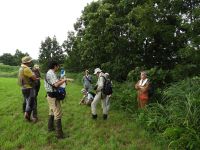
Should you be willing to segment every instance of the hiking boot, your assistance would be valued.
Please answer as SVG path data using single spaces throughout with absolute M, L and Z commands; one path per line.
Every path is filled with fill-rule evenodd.
M 30 116 L 28 112 L 25 112 L 24 114 L 24 118 L 28 121 L 30 121 Z
M 97 114 L 95 115 L 92 114 L 92 119 L 96 120 L 97 118 Z
M 65 138 L 63 133 L 62 126 L 61 119 L 57 119 L 59 120 L 56 120 L 56 136 L 58 139 L 62 139 Z
M 54 125 L 54 116 L 53 115 L 49 115 L 48 126 L 48 131 L 54 131 L 55 130 Z
M 107 114 L 103 114 L 103 120 L 107 120 L 107 116 L 109 116 Z
M 33 117 L 32 120 L 33 123 L 35 123 L 39 120 L 38 119 L 37 117 Z

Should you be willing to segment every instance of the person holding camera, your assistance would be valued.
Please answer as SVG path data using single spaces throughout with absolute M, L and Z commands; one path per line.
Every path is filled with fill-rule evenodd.
M 50 62 L 49 65 L 48 72 L 46 73 L 45 82 L 45 89 L 47 93 L 47 99 L 49 107 L 49 112 L 48 129 L 49 131 L 53 131 L 54 129 L 54 119 L 56 123 L 56 135 L 58 139 L 63 138 L 64 138 L 64 134 L 63 133 L 61 120 L 62 116 L 62 113 L 60 100 L 58 100 L 56 99 L 55 88 L 59 87 L 60 86 L 68 80 L 66 79 L 61 79 L 59 80 L 56 75 L 56 73 L 59 69 L 59 64 L 56 62 Z
M 92 90 L 92 77 L 89 73 L 89 70 L 85 70 L 85 75 L 84 75 L 82 80 L 84 89 L 88 92 Z

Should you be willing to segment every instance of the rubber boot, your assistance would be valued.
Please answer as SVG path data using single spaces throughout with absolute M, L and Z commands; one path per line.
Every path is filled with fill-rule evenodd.
M 61 119 L 57 119 L 59 120 L 56 120 L 56 137 L 59 139 L 63 139 L 64 138 L 63 129 L 62 131 L 62 126 Z
M 55 130 L 54 125 L 54 116 L 53 115 L 49 115 L 48 126 L 48 131 L 54 131 Z
M 30 112 L 26 112 L 24 113 L 24 117 L 27 121 L 31 121 L 30 116 L 31 113 Z
M 103 114 L 103 120 L 107 120 L 107 116 L 109 116 L 107 114 Z
M 96 120 L 97 118 L 97 113 L 96 115 L 92 114 L 92 119 Z

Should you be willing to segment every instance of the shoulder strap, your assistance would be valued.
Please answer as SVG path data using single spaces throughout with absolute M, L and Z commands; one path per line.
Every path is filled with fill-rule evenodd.
M 45 81 L 51 86 L 52 86 L 53 89 L 56 89 L 56 87 L 47 81 L 46 75 L 47 75 L 46 73 L 45 77 Z
M 89 79 L 86 75 L 85 77 L 91 84 L 91 80 L 89 80 Z

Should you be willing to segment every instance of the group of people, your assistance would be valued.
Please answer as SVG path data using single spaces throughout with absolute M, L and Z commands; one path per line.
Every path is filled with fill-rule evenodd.
M 110 105 L 110 98 L 112 94 L 112 85 L 110 80 L 109 73 L 103 73 L 103 72 L 100 68 L 96 68 L 93 73 L 97 76 L 97 80 L 98 79 L 96 84 L 94 87 L 95 92 L 91 91 L 93 90 L 92 85 L 92 76 L 90 75 L 88 70 L 86 70 L 82 80 L 83 82 L 83 87 L 84 87 L 81 91 L 83 95 L 83 97 L 80 102 L 80 104 L 85 104 L 91 106 L 92 117 L 93 119 L 97 119 L 96 107 L 97 103 L 101 100 L 103 111 L 103 119 L 106 120 L 108 116 L 108 113 Z M 108 86 L 108 82 L 110 84 L 109 87 L 111 89 L 107 89 L 109 90 L 107 93 L 105 92 L 104 91 L 106 87 L 107 84 Z
M 32 58 L 28 56 L 26 56 L 22 58 L 22 62 L 21 66 L 19 70 L 19 83 L 21 87 L 22 93 L 24 98 L 23 101 L 23 106 L 22 106 L 25 119 L 29 121 L 31 120 L 34 122 L 36 122 L 38 118 L 37 115 L 37 97 L 40 87 L 40 78 L 39 65 L 35 64 L 32 69 L 31 71 L 31 68 Z
M 99 101 L 101 100 L 102 107 L 103 111 L 103 119 L 107 121 L 110 104 L 110 98 L 112 94 L 112 83 L 108 73 L 104 73 L 99 67 L 94 70 L 94 74 L 97 78 L 97 82 L 93 89 L 92 84 L 92 76 L 90 75 L 88 70 L 85 71 L 85 75 L 83 77 L 83 87 L 85 87 L 81 90 L 83 97 L 80 102 L 80 104 L 85 104 L 91 106 L 92 119 L 97 120 L 97 112 L 96 107 Z M 37 111 L 37 97 L 40 87 L 40 80 L 41 76 L 39 70 L 39 65 L 35 64 L 31 70 L 32 59 L 29 55 L 22 58 L 22 62 L 21 66 L 19 70 L 19 84 L 20 84 L 23 96 L 23 111 L 25 120 L 36 122 L 38 120 Z M 45 76 L 44 83 L 45 88 L 47 95 L 47 100 L 49 108 L 48 131 L 56 131 L 57 138 L 64 138 L 62 127 L 62 109 L 60 100 L 57 99 L 56 94 L 56 88 L 67 84 L 67 78 L 58 78 L 56 73 L 59 69 L 60 65 L 57 62 L 53 61 L 48 64 L 48 70 Z M 138 108 L 144 108 L 147 103 L 149 98 L 148 91 L 150 83 L 147 77 L 146 72 L 142 71 L 141 74 L 141 79 L 136 83 L 135 88 L 138 93 Z M 54 121 L 56 125 L 54 128 Z

